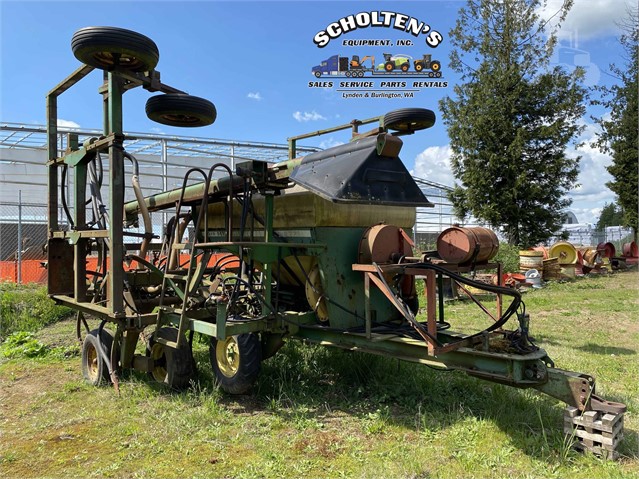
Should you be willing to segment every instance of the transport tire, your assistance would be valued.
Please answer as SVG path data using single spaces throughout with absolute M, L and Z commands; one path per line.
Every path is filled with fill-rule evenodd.
M 357 73 L 357 72 L 346 71 L 345 75 L 347 76 L 345 77 L 351 77 L 354 73 L 356 77 Z
M 435 113 L 431 110 L 420 108 L 405 108 L 392 111 L 388 113 L 384 116 L 384 125 L 387 129 L 402 132 L 412 132 L 432 127 L 435 123 L 436 118 Z
M 166 125 L 180 127 L 197 127 L 206 126 L 214 123 L 217 113 L 214 104 L 208 100 L 198 97 L 185 94 L 162 94 L 151 97 L 147 100 L 145 109 L 148 118 L 156 122 Z
M 102 328 L 102 333 L 99 340 L 98 335 L 99 329 L 95 329 L 85 336 L 82 347 L 81 362 L 83 376 L 88 383 L 94 386 L 110 383 L 110 377 L 108 365 L 100 353 L 98 348 L 104 347 L 106 354 L 110 357 L 111 350 L 113 343 L 113 335 L 107 330 Z
M 315 71 L 314 74 L 316 78 L 320 78 L 322 75 L 321 71 Z
M 211 339 L 209 351 L 210 359 L 215 376 L 215 381 L 225 392 L 238 395 L 247 393 L 251 389 L 258 377 L 260 371 L 262 354 L 260 340 L 257 334 L 251 333 L 246 333 L 228 337 L 223 340 Z
M 438 61 L 433 61 L 431 65 L 431 67 L 432 71 L 437 72 L 440 70 L 441 66 L 440 62 Z
M 157 337 L 173 342 L 177 341 L 178 335 L 178 329 L 171 327 L 163 327 L 156 332 L 149 342 L 147 349 L 147 355 L 155 360 L 155 367 L 149 374 L 155 381 L 165 384 L 174 389 L 179 390 L 187 388 L 192 380 L 195 378 L 195 371 L 194 362 L 191 351 L 188 345 L 184 344 L 178 349 L 168 347 L 152 339 Z
M 74 55 L 79 61 L 102 70 L 122 70 L 135 72 L 153 71 L 159 60 L 159 51 L 157 45 L 149 38 L 136 32 L 116 27 L 85 27 L 75 32 L 71 41 L 71 47 Z

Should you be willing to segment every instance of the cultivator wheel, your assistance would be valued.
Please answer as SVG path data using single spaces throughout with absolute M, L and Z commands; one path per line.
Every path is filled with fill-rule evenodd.
M 252 388 L 260 372 L 261 355 L 261 344 L 258 336 L 252 332 L 228 337 L 223 340 L 211 339 L 209 351 L 216 382 L 223 390 L 231 394 L 245 394 Z
M 82 347 L 81 363 L 83 376 L 87 382 L 94 386 L 104 384 L 108 384 L 110 380 L 109 368 L 103 354 L 100 353 L 100 348 L 104 348 L 103 350 L 107 357 L 110 357 L 113 340 L 113 335 L 107 330 L 103 328 L 99 340 L 98 337 L 99 329 L 95 329 L 85 336 Z
M 431 110 L 420 108 L 405 108 L 392 111 L 386 114 L 383 120 L 385 128 L 401 132 L 406 132 L 410 133 L 432 127 L 435 123 L 436 118 L 435 113 Z
M 189 346 L 185 344 L 178 348 L 174 348 L 168 347 L 152 338 L 150 338 L 147 348 L 147 355 L 154 360 L 154 367 L 149 374 L 156 381 L 167 385 L 174 389 L 178 390 L 187 388 L 195 376 L 195 369 L 191 351 Z M 172 342 L 176 342 L 178 337 L 178 329 L 170 327 L 165 327 L 160 329 L 155 333 L 154 337 L 163 339 Z
M 206 126 L 214 123 L 217 113 L 214 104 L 208 100 L 198 97 L 185 94 L 163 94 L 151 97 L 147 101 L 145 109 L 148 118 L 156 122 L 170 126 L 185 127 L 197 127 Z
M 124 29 L 112 27 L 85 27 L 74 33 L 71 43 L 73 53 L 77 59 L 86 64 L 104 70 L 121 70 L 135 72 L 153 71 L 159 60 L 159 51 L 157 45 L 149 38 L 136 32 Z

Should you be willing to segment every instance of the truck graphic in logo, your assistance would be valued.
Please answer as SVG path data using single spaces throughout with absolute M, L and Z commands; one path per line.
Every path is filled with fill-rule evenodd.
M 438 78 L 442 77 L 440 61 L 432 59 L 432 55 L 424 54 L 422 58 L 415 60 L 411 56 L 403 54 L 397 54 L 383 53 L 384 61 L 376 65 L 374 56 L 370 55 L 365 56 L 360 59 L 360 55 L 352 55 L 350 60 L 348 56 L 333 55 L 311 69 L 312 74 L 318 78 L 325 76 L 342 76 L 360 78 L 367 76 L 371 77 L 386 76 L 404 76 Z

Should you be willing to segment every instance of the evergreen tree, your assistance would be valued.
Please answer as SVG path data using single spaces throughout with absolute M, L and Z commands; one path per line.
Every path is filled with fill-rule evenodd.
M 603 230 L 607 226 L 618 226 L 622 224 L 623 220 L 623 211 L 614 203 L 607 204 L 607 202 L 603 208 L 596 226 L 597 230 Z
M 470 214 L 496 228 L 501 228 L 509 243 L 524 247 L 545 241 L 557 231 L 561 224 L 561 213 L 571 202 L 564 196 L 577 179 L 579 157 L 566 156 L 566 146 L 576 139 L 581 130 L 577 122 L 584 114 L 585 89 L 579 84 L 584 71 L 577 69 L 570 75 L 558 67 L 549 70 L 548 63 L 557 39 L 553 33 L 546 37 L 543 24 L 535 12 L 540 5 L 540 0 L 468 0 L 467 6 L 461 9 L 455 28 L 450 33 L 452 45 L 451 68 L 461 74 L 461 83 L 454 86 L 454 97 L 445 97 L 440 104 L 451 141 L 453 174 L 460 182 L 450 196 L 457 215 L 462 218 Z M 573 2 L 567 0 L 555 17 L 561 23 Z
M 638 94 L 639 87 L 638 82 L 639 16 L 636 9 L 634 12 L 629 12 L 628 19 L 622 27 L 624 31 L 620 39 L 626 53 L 626 63 L 625 67 L 610 66 L 611 73 L 619 79 L 620 83 L 609 88 L 603 87 L 598 89 L 603 93 L 603 99 L 594 103 L 603 104 L 610 112 L 611 117 L 597 120 L 603 131 L 599 136 L 596 145 L 612 156 L 612 164 L 606 168 L 614 179 L 606 184 L 617 196 L 623 212 L 623 225 L 631 227 L 636 237 L 638 226 L 639 191 L 638 164 L 638 127 L 639 123 L 638 112 L 639 107 Z

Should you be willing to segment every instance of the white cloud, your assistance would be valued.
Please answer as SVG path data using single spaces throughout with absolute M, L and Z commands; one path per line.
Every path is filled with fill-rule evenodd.
M 81 126 L 80 125 L 73 121 L 61 119 L 57 119 L 57 125 L 58 127 L 67 128 L 78 128 Z
M 258 101 L 262 100 L 262 98 L 260 92 L 250 92 L 247 94 L 247 98 L 252 99 Z
M 328 137 L 330 138 L 324 140 L 320 142 L 319 147 L 323 149 L 326 149 L 345 144 L 344 143 L 344 142 L 336 140 L 332 137 Z
M 454 185 L 454 177 L 450 165 L 450 159 L 452 151 L 449 144 L 442 146 L 432 146 L 427 148 L 416 156 L 413 175 L 420 178 L 450 186 Z
M 320 114 L 313 110 L 312 112 L 303 112 L 297 111 L 293 113 L 293 117 L 299 122 L 304 122 L 322 120 L 326 120 L 326 118 Z
M 579 167 L 578 186 L 569 191 L 569 195 L 573 200 L 573 204 L 570 209 L 576 214 L 580 223 L 595 223 L 605 203 L 611 203 L 615 201 L 615 194 L 606 187 L 605 183 L 613 179 L 606 169 L 611 163 L 611 157 L 595 147 L 591 146 L 597 135 L 597 126 L 593 124 L 586 124 L 586 127 L 580 138 L 583 144 L 568 154 L 575 155 L 581 155 L 581 159 Z
M 559 38 L 570 38 L 574 48 L 578 48 L 578 41 L 609 35 L 618 35 L 619 29 L 616 24 L 626 15 L 627 6 L 632 5 L 631 0 L 575 0 L 574 4 L 567 16 L 561 29 L 558 33 Z M 564 0 L 548 0 L 546 7 L 537 12 L 542 19 L 548 20 L 560 10 Z M 557 16 L 550 20 L 549 25 L 555 25 L 558 18 Z
M 605 183 L 612 179 L 606 168 L 611 162 L 611 158 L 595 147 L 591 147 L 591 142 L 596 138 L 597 126 L 593 124 L 586 124 L 586 128 L 579 139 L 584 143 L 580 147 L 567 151 L 570 156 L 581 156 L 577 186 L 569 191 L 568 195 L 573 201 L 569 209 L 574 212 L 580 223 L 596 223 L 602 209 L 605 203 L 611 203 L 615 201 L 614 193 L 606 187 Z M 450 165 L 451 150 L 450 145 L 428 147 L 416 156 L 414 168 L 411 172 L 414 176 L 449 186 L 453 185 L 455 181 Z

